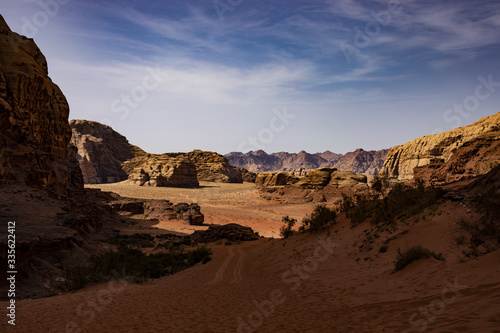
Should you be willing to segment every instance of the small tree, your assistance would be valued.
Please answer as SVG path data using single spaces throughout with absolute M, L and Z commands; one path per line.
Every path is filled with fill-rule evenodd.
M 303 219 L 302 224 L 303 224 L 300 230 L 304 231 L 308 231 L 312 233 L 321 231 L 326 229 L 335 223 L 337 215 L 335 210 L 329 208 L 324 205 L 318 205 L 310 215 Z
M 286 225 L 283 225 L 280 229 L 280 234 L 283 238 L 287 238 L 291 236 L 294 232 L 292 229 L 295 224 L 296 224 L 297 220 L 288 216 L 284 216 L 282 219 L 282 222 Z

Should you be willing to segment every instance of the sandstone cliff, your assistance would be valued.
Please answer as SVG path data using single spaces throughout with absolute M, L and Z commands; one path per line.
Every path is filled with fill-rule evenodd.
M 0 15 L 0 179 L 0 183 L 5 184 L 19 183 L 65 195 L 70 190 L 84 187 L 75 156 L 75 150 L 70 147 L 71 130 L 68 124 L 69 106 L 59 87 L 48 76 L 48 69 L 46 59 L 32 40 L 12 32 Z
M 4 222 L 13 221 L 16 228 L 16 260 L 17 280 L 22 288 L 16 289 L 16 298 L 54 293 L 51 286 L 60 275 L 61 262 L 71 249 L 81 250 L 88 245 L 86 235 L 93 233 L 115 219 L 101 202 L 99 190 L 89 195 L 83 186 L 83 179 L 76 156 L 76 148 L 70 144 L 71 132 L 68 122 L 69 106 L 60 89 L 49 79 L 46 59 L 32 39 L 21 36 L 11 31 L 0 15 L 0 185 L 0 201 L 3 207 L 0 213 Z M 0 266 L 7 267 L 7 228 L 0 230 Z M 6 281 L 0 282 L 0 289 L 4 288 Z
M 96 122 L 83 120 L 73 120 L 69 122 L 72 130 L 72 135 L 71 142 L 76 146 L 78 151 L 77 156 L 83 175 L 85 183 L 93 184 L 119 182 L 128 178 L 127 174 L 122 167 L 122 163 L 139 155 L 145 154 L 141 149 L 130 144 L 126 138 L 108 126 Z
M 335 168 L 345 171 L 352 171 L 356 173 L 373 174 L 377 174 L 383 165 L 386 156 L 389 150 L 387 149 L 376 151 L 366 151 L 362 149 L 357 149 L 356 151 L 344 154 L 338 154 L 328 151 L 321 153 L 312 154 L 302 151 L 296 154 L 284 152 L 268 154 L 261 150 L 253 152 L 245 153 L 234 152 L 226 155 L 230 163 L 238 167 L 242 167 L 253 172 L 266 172 L 285 171 L 294 173 L 298 170 L 303 169 L 308 170 L 322 168 Z
M 216 153 L 197 150 L 187 153 L 148 154 L 139 148 L 130 144 L 126 138 L 108 126 L 93 121 L 81 120 L 72 120 L 70 124 L 73 132 L 72 141 L 78 150 L 78 158 L 83 174 L 86 183 L 97 183 L 118 182 L 127 179 L 142 186 L 157 186 L 198 187 L 200 181 L 230 183 L 241 183 L 245 181 L 255 181 L 255 174 L 230 165 L 226 157 Z
M 487 172 L 499 162 L 498 142 L 500 138 L 500 113 L 483 118 L 473 124 L 437 134 L 422 137 L 391 149 L 380 173 L 385 175 L 403 180 L 411 180 L 415 175 L 427 182 L 435 184 L 443 184 L 455 180 L 473 177 Z

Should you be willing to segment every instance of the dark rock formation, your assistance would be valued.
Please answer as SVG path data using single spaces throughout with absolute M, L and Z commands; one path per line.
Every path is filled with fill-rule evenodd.
M 203 231 L 196 231 L 191 235 L 191 239 L 198 242 L 208 243 L 224 239 L 235 242 L 250 241 L 259 239 L 259 235 L 254 232 L 250 227 L 245 227 L 234 223 L 223 225 L 210 225 L 208 229 Z
M 71 132 L 68 122 L 69 107 L 65 97 L 49 77 L 46 59 L 32 40 L 12 32 L 0 15 L 0 184 L 1 220 L 16 222 L 16 259 L 17 281 L 22 288 L 16 289 L 16 298 L 51 294 L 56 291 L 51 287 L 61 275 L 61 263 L 71 250 L 90 250 L 98 246 L 88 240 L 88 236 L 118 221 L 103 205 L 101 191 L 84 189 L 82 176 L 76 156 L 77 149 L 70 144 Z M 0 230 L 0 266 L 7 267 L 7 228 Z M 6 280 L 0 281 L 0 290 L 5 286 Z
M 117 195 L 113 194 L 113 200 L 109 202 L 112 212 L 125 216 L 129 216 L 143 214 L 148 219 L 167 220 L 171 220 L 175 219 L 179 220 L 183 220 L 185 224 L 194 225 L 202 225 L 204 222 L 204 216 L 199 205 L 195 203 L 190 204 L 182 203 L 174 204 L 167 200 L 143 200 L 139 199 L 123 198 Z
M 69 190 L 83 187 L 81 172 L 75 163 L 75 150 L 69 147 L 71 130 L 68 124 L 69 106 L 59 87 L 48 76 L 48 69 L 46 59 L 32 40 L 12 32 L 1 16 L 0 19 L 0 180 L 0 184 L 23 184 L 67 196 Z

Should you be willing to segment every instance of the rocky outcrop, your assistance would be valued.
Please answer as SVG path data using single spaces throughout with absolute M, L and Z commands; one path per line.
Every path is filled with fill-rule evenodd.
M 253 172 L 267 172 L 286 171 L 294 173 L 298 170 L 308 170 L 322 168 L 335 168 L 346 171 L 352 171 L 356 173 L 373 174 L 377 174 L 383 165 L 386 156 L 389 150 L 387 149 L 376 151 L 366 151 L 362 149 L 357 149 L 356 151 L 348 153 L 344 155 L 335 153 L 328 151 L 321 153 L 312 154 L 302 151 L 297 154 L 284 152 L 268 154 L 261 150 L 253 152 L 245 153 L 234 152 L 226 155 L 230 163 L 238 167 L 242 167 Z
M 243 179 L 241 170 L 229 164 L 228 159 L 219 153 L 197 150 L 192 151 L 183 155 L 195 164 L 198 176 L 198 181 L 214 182 L 221 183 L 242 183 Z
M 243 181 L 245 182 L 254 183 L 256 182 L 257 174 L 253 172 L 249 171 L 244 168 L 238 168 L 238 169 L 241 173 Z
M 187 153 L 148 154 L 136 146 L 130 144 L 126 138 L 108 126 L 93 121 L 81 120 L 73 120 L 70 122 L 73 132 L 72 141 L 79 151 L 77 157 L 84 176 L 85 183 L 107 183 L 128 180 L 139 185 L 154 186 L 197 187 L 200 181 L 226 183 L 241 183 L 245 181 L 254 182 L 255 175 L 245 170 L 232 166 L 224 156 L 216 153 L 197 150 Z
M 257 174 L 256 180 L 255 182 L 257 186 L 280 186 L 289 185 L 297 182 L 299 179 L 291 174 L 287 172 L 275 172 L 271 173 L 261 173 Z
M 334 168 L 319 168 L 321 169 L 308 170 L 304 170 L 300 173 L 304 176 L 299 177 L 287 172 L 261 173 L 257 175 L 256 185 L 261 187 L 278 186 L 290 186 L 308 189 L 322 189 L 326 187 L 336 188 L 334 189 L 352 187 L 367 188 L 367 176 L 348 171 L 340 171 Z
M 139 148 L 130 144 L 126 138 L 108 126 L 93 121 L 81 120 L 73 120 L 69 123 L 72 130 L 72 135 L 71 142 L 76 146 L 78 151 L 77 156 L 82 172 L 85 183 L 89 184 L 108 183 L 118 182 L 128 179 L 127 173 L 123 170 L 122 163 L 137 156 L 146 154 Z
M 173 220 L 175 219 L 184 221 L 185 224 L 192 225 L 202 225 L 204 222 L 204 216 L 201 212 L 201 208 L 198 204 L 194 203 L 189 204 L 183 203 L 174 204 L 167 200 L 147 200 L 124 198 L 117 196 L 115 196 L 114 200 L 109 203 L 112 212 L 125 216 L 142 215 L 148 219 L 167 220 Z
M 82 176 L 75 158 L 75 150 L 70 147 L 71 130 L 68 124 L 69 107 L 65 97 L 59 88 L 48 76 L 48 66 L 45 58 L 33 40 L 12 32 L 0 15 L 0 180 L 1 184 L 12 184 L 16 183 L 51 191 L 60 195 L 67 195 L 69 190 L 83 188 Z
M 134 158 L 123 163 L 123 169 L 128 175 L 128 181 L 134 184 L 141 186 L 170 187 L 194 188 L 199 187 L 197 175 L 197 170 L 195 164 L 185 156 L 179 156 L 173 157 L 166 154 L 158 155 L 146 154 L 146 155 Z
M 322 168 L 315 170 L 310 170 L 307 175 L 298 181 L 295 186 L 312 189 L 320 189 L 329 186 L 334 188 L 359 187 L 367 188 L 367 176 L 348 171 L 340 171 L 334 168 Z
M 436 183 L 444 183 L 462 178 L 472 177 L 489 171 L 498 160 L 498 141 L 500 137 L 500 112 L 495 115 L 483 118 L 473 124 L 442 133 L 422 137 L 391 149 L 380 173 L 401 180 L 410 180 L 414 178 L 414 171 L 417 167 L 421 169 L 416 171 L 417 175 L 425 181 L 431 180 Z M 483 160 L 478 159 L 479 154 L 483 156 Z M 422 169 L 424 166 L 427 170 Z
M 259 239 L 259 235 L 256 233 L 249 227 L 242 226 L 238 224 L 232 223 L 231 224 L 221 225 L 210 225 L 208 229 L 203 231 L 196 231 L 191 235 L 191 239 L 197 242 L 207 243 L 225 239 L 233 242 L 250 241 Z
M 484 174 L 496 166 L 500 164 L 500 140 L 489 137 L 480 137 L 465 143 L 454 152 L 450 159 L 446 163 L 442 160 L 435 160 L 425 166 L 414 168 L 414 178 L 422 181 L 427 185 L 444 185 L 453 182 L 471 178 Z M 496 134 L 500 137 L 500 132 Z

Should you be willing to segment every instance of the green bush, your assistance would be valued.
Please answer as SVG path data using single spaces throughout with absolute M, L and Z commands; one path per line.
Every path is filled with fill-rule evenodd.
M 280 229 L 280 234 L 283 238 L 287 238 L 294 234 L 293 227 L 296 224 L 297 220 L 288 216 L 284 216 L 282 219 L 282 222 L 286 225 L 283 225 Z
M 87 257 L 77 253 L 70 254 L 63 262 L 63 269 L 65 273 L 66 280 L 65 284 L 67 289 L 72 290 L 79 289 L 90 284 L 105 282 L 115 279 L 116 272 L 125 272 L 132 277 L 133 282 L 144 282 L 151 278 L 155 278 L 176 273 L 192 266 L 199 262 L 205 263 L 211 260 L 212 249 L 202 246 L 194 250 L 186 252 L 182 250 L 174 250 L 147 255 L 139 249 L 123 246 L 114 251 L 110 251 L 99 256 Z
M 394 185 L 390 192 L 382 198 L 377 198 L 373 199 L 367 196 L 360 196 L 352 197 L 342 194 L 343 198 L 340 204 L 340 211 L 345 212 L 346 216 L 350 219 L 352 224 L 356 225 L 368 219 L 372 224 L 385 223 L 393 223 L 396 219 L 416 215 L 426 208 L 436 203 L 444 194 L 444 190 L 432 187 L 426 188 L 420 182 L 417 187 L 409 187 L 399 183 Z
M 311 214 L 303 219 L 302 224 L 301 231 L 307 231 L 312 233 L 321 231 L 326 229 L 332 225 L 335 224 L 337 215 L 335 210 L 329 208 L 324 205 L 317 205 Z
M 438 260 L 443 261 L 445 260 L 441 253 L 436 253 L 428 249 L 421 246 L 414 246 L 407 249 L 403 252 L 399 249 L 397 249 L 397 254 L 394 271 L 396 272 L 404 268 L 413 262 L 420 259 L 428 258 L 432 257 Z

